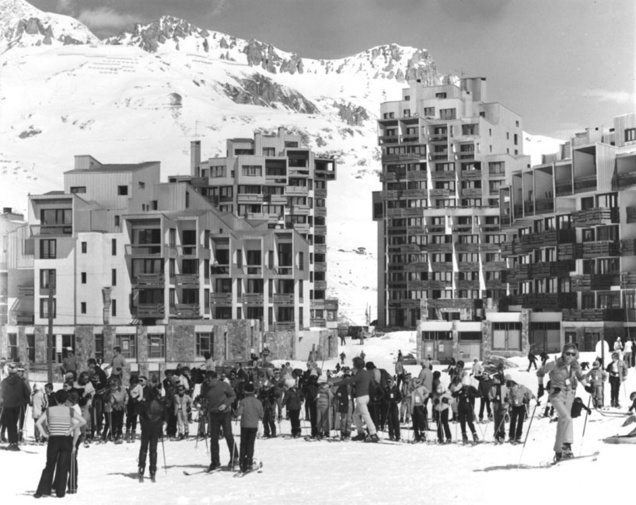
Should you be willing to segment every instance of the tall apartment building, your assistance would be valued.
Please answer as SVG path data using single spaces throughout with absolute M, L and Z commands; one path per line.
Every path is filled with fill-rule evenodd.
M 273 220 L 265 208 L 255 212 L 254 189 L 241 177 L 228 185 L 230 193 L 236 195 L 233 206 L 220 208 L 203 189 L 203 178 L 171 178 L 169 183 L 160 183 L 160 162 L 129 164 L 104 164 L 87 155 L 75 157 L 75 168 L 64 173 L 64 190 L 29 196 L 28 223 L 8 233 L 8 326 L 0 331 L 0 345 L 38 365 L 46 362 L 45 342 L 50 315 L 54 326 L 53 359 L 60 362 L 63 348 L 71 347 L 83 358 L 95 356 L 108 359 L 113 345 L 119 345 L 127 358 L 140 363 L 145 371 L 167 366 L 171 362 L 191 362 L 202 358 L 204 351 L 225 359 L 243 359 L 266 346 L 282 357 L 306 356 L 304 346 L 313 340 L 326 355 L 336 355 L 336 336 L 316 332 L 317 341 L 306 331 L 301 345 L 300 338 L 311 325 L 325 326 L 325 287 L 324 276 L 326 180 L 334 177 L 334 162 L 315 160 L 309 150 L 300 148 L 264 161 L 265 170 L 274 164 L 277 177 L 260 198 L 278 206 Z M 252 202 L 249 212 L 244 212 L 245 200 Z M 331 318 L 336 321 L 337 300 Z M 262 177 L 270 183 L 271 172 Z M 281 183 L 281 169 L 286 175 Z
M 9 240 L 12 232 L 18 228 L 24 226 L 25 222 L 22 214 L 14 212 L 12 208 L 3 208 L 0 214 L 0 309 L 0 326 L 8 324 L 9 302 L 9 284 L 8 277 L 10 258 L 8 253 L 9 247 Z
M 295 231 L 307 242 L 309 248 L 307 257 L 309 281 L 305 286 L 309 286 L 310 320 L 303 319 L 303 325 L 337 327 L 337 300 L 327 298 L 327 210 L 326 205 L 328 182 L 336 179 L 336 165 L 333 159 L 320 157 L 302 145 L 300 135 L 286 133 L 281 127 L 275 135 L 255 134 L 253 139 L 228 139 L 226 156 L 201 160 L 201 146 L 199 140 L 191 143 L 191 184 L 209 201 L 221 211 L 235 214 L 252 222 L 261 222 L 267 229 Z M 272 255 L 286 256 L 285 244 L 280 243 L 262 259 L 268 268 L 264 274 L 270 279 L 269 292 L 292 293 L 289 276 L 293 270 L 292 264 L 276 265 L 271 261 Z M 271 306 L 265 314 L 264 306 L 260 303 L 248 309 L 251 315 L 271 321 Z M 228 304 L 221 300 L 214 300 L 217 309 L 228 308 Z M 252 257 L 248 255 L 246 259 L 249 266 Z M 261 262 L 261 257 L 254 257 L 254 261 Z
M 414 81 L 402 92 L 402 100 L 382 103 L 379 121 L 379 141 L 382 151 L 382 190 L 373 194 L 373 218 L 378 224 L 378 319 L 380 325 L 415 328 L 421 320 L 475 321 L 483 317 L 483 301 L 495 305 L 507 292 L 501 275 L 506 266 L 499 247 L 503 237 L 500 228 L 499 191 L 509 173 L 527 166 L 530 158 L 522 155 L 522 122 L 519 116 L 500 104 L 487 102 L 485 78 L 462 78 L 459 84 L 428 86 Z
M 564 342 L 576 342 L 583 351 L 591 351 L 602 337 L 611 344 L 618 338 L 636 337 L 636 186 L 636 114 L 615 117 L 612 128 L 590 128 L 574 137 L 554 156 L 544 156 L 543 164 L 507 173 L 506 186 L 501 192 L 501 222 L 508 239 L 503 245 L 503 253 L 510 263 L 507 278 L 511 295 L 506 301 L 511 311 L 521 307 L 532 310 L 538 319 L 529 325 L 529 344 L 537 351 L 556 352 Z

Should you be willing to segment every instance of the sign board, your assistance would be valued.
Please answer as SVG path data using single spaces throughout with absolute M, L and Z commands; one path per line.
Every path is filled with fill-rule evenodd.
M 55 345 L 56 353 L 57 353 L 61 354 L 63 345 L 62 335 L 58 334 L 59 335 L 55 335 Z

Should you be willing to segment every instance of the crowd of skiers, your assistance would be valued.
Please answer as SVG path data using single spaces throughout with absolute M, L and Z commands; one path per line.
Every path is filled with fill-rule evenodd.
M 453 438 L 450 423 L 457 422 L 463 443 L 480 441 L 475 422 L 492 422 L 495 442 L 521 442 L 529 403 L 548 393 L 546 408 L 556 411 L 558 418 L 555 446 L 555 460 L 571 456 L 572 419 L 587 409 L 576 395 L 577 381 L 583 382 L 596 408 L 604 407 L 603 388 L 606 379 L 610 381 L 612 407 L 619 407 L 618 391 L 627 374 L 627 367 L 618 352 L 613 352 L 611 362 L 604 368 L 597 358 L 588 372 L 577 362 L 578 352 L 574 344 L 566 344 L 561 355 L 552 361 L 542 353 L 542 366 L 538 369 L 539 389 L 536 396 L 506 373 L 502 362 L 485 368 L 476 359 L 469 369 L 462 361 L 452 362 L 444 371 L 434 370 L 431 359 L 422 360 L 418 374 L 408 374 L 399 352 L 393 375 L 358 356 L 352 359 L 352 368 L 346 366 L 344 354 L 335 370 L 323 370 L 313 361 L 308 362 L 306 370 L 294 369 L 287 363 L 281 367 L 265 366 L 217 368 L 209 356 L 203 369 L 191 369 L 187 366 L 165 371 L 163 377 L 130 375 L 127 388 L 122 384 L 126 366 L 111 366 L 110 376 L 91 358 L 85 371 L 78 371 L 78 363 L 66 369 L 62 388 L 54 393 L 52 384 L 31 390 L 23 370 L 14 364 L 7 365 L 8 377 L 2 381 L 2 437 L 6 428 L 9 434 L 9 449 L 18 451 L 29 407 L 34 421 L 34 439 L 38 444 L 48 440 L 47 461 L 35 496 L 50 495 L 53 487 L 58 497 L 77 490 L 77 452 L 82 442 L 87 446 L 92 441 L 123 443 L 134 441 L 141 424 L 141 446 L 138 459 L 139 477 L 143 480 L 148 452 L 150 477 L 154 480 L 157 468 L 157 443 L 165 438 L 179 441 L 188 437 L 191 423 L 197 427 L 196 438 L 210 438 L 210 472 L 220 468 L 219 440 L 224 437 L 230 454 L 229 467 L 237 465 L 243 473 L 252 469 L 255 440 L 261 422 L 265 439 L 280 436 L 283 416 L 290 421 L 292 438 L 302 437 L 301 417 L 308 421 L 307 440 L 317 440 L 337 434 L 340 440 L 379 441 L 377 431 L 388 431 L 388 440 L 402 441 L 404 426 L 411 426 L 412 442 L 427 442 L 427 431 L 435 431 L 437 443 L 450 443 Z M 240 418 L 240 444 L 234 438 L 232 421 Z

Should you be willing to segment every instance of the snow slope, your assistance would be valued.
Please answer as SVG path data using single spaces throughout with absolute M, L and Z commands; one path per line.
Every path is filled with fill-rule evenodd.
M 80 450 L 79 490 L 77 495 L 67 495 L 65 503 L 121 504 L 277 504 L 283 500 L 292 503 L 362 503 L 392 505 L 470 503 L 474 505 L 488 505 L 497 502 L 525 505 L 557 500 L 586 503 L 604 502 L 609 498 L 629 502 L 633 455 L 633 446 L 603 444 L 603 437 L 630 431 L 620 426 L 625 418 L 607 417 L 595 412 L 588 418 L 583 442 L 584 416 L 575 420 L 575 455 L 600 451 L 598 458 L 567 462 L 555 467 L 545 467 L 551 459 L 556 424 L 546 419 L 533 419 L 526 449 L 521 446 L 482 444 L 476 446 L 448 445 L 404 445 L 314 442 L 281 439 L 257 440 L 256 453 L 264 465 L 263 471 L 237 480 L 228 473 L 185 476 L 183 472 L 202 472 L 210 462 L 204 441 L 165 442 L 165 470 L 161 444 L 158 449 L 159 465 L 158 482 L 139 484 L 136 479 L 137 458 L 139 443 L 118 445 L 106 444 Z M 25 446 L 20 453 L 0 452 L 0 470 L 3 484 L 2 503 L 30 503 L 45 461 L 45 447 Z M 366 340 L 363 347 L 350 340 L 344 348 L 348 361 L 361 350 L 377 365 L 390 369 L 398 349 L 405 353 L 415 350 L 414 332 L 404 332 Z M 536 376 L 512 368 L 513 377 L 536 391 Z M 492 441 L 493 422 L 476 426 L 484 441 Z M 627 391 L 636 390 L 636 372 L 631 368 L 627 382 Z M 227 463 L 230 452 L 221 440 L 221 462 Z M 283 433 L 290 434 L 289 425 L 285 420 L 282 424 Z M 453 438 L 457 438 L 458 426 L 451 424 Z M 411 431 L 402 429 L 403 438 L 409 439 Z M 587 402 L 587 395 L 581 389 L 580 396 Z M 325 363 L 325 368 L 335 365 L 334 361 Z M 309 428 L 303 420 L 304 433 Z M 29 424 L 28 438 L 33 433 Z

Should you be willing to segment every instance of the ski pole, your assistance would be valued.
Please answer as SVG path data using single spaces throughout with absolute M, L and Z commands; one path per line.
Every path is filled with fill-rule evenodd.
M 519 460 L 519 465 L 520 465 L 529 435 L 534 418 L 536 410 L 539 404 L 539 402 L 537 401 L 533 410 L 527 430 Z
M 586 429 L 587 421 L 590 410 L 590 405 L 592 397 L 591 394 L 588 400 L 588 401 L 588 403 L 585 418 L 583 430 L 581 440 L 579 451 L 579 455 L 581 455 L 582 451 L 585 433 Z
M 167 467 L 166 460 L 165 449 L 163 433 L 161 435 L 162 450 L 164 463 L 164 470 L 167 475 Z

